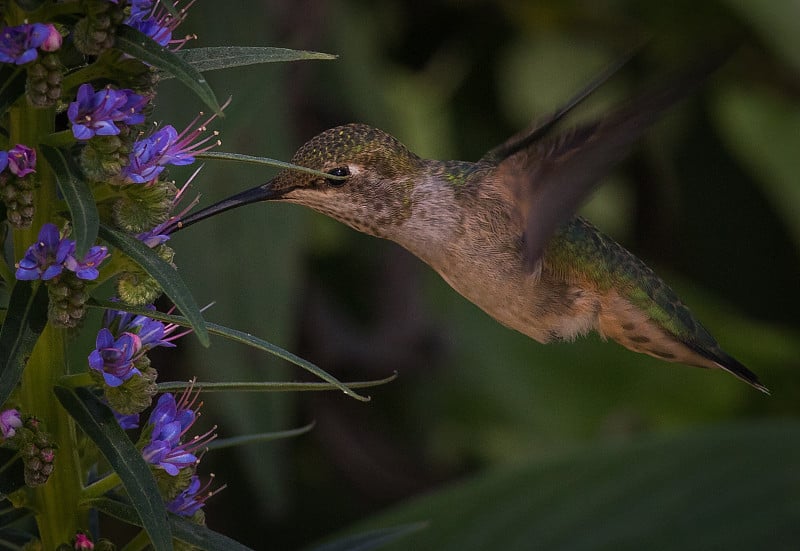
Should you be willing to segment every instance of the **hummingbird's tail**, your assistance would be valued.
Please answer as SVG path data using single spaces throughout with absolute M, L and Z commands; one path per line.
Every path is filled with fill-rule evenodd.
M 718 347 L 711 349 L 700 347 L 693 347 L 691 343 L 685 343 L 697 353 L 711 361 L 718 367 L 726 371 L 764 393 L 770 395 L 769 389 L 761 383 L 756 375 L 741 363 Z

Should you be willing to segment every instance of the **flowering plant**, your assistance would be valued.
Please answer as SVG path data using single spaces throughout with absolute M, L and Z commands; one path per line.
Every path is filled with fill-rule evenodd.
M 143 529 L 126 547 L 234 549 L 242 545 L 205 527 L 203 503 L 223 487 L 212 483 L 199 465 L 206 449 L 224 444 L 213 428 L 197 435 L 194 426 L 200 406 L 198 395 L 209 386 L 241 388 L 245 383 L 158 382 L 162 375 L 147 356 L 154 347 L 174 347 L 177 339 L 190 333 L 207 347 L 211 332 L 279 356 L 325 380 L 305 388 L 338 388 L 354 398 L 365 399 L 351 389 L 373 383 L 344 384 L 313 365 L 257 337 L 206 322 L 200 309 L 176 270 L 169 238 L 196 200 L 186 199 L 192 179 L 180 187 L 167 178 L 168 166 L 193 164 L 199 157 L 242 159 L 239 155 L 208 151 L 221 143 L 208 128 L 227 105 L 220 106 L 201 71 L 260 62 L 331 58 L 327 55 L 274 48 L 184 48 L 191 37 L 176 38 L 174 32 L 185 19 L 188 7 L 164 0 L 21 1 L 0 3 L 0 196 L 4 234 L 14 258 L 0 261 L 0 272 L 7 302 L 0 332 L 0 495 L 19 511 L 10 521 L 33 516 L 37 531 L 29 535 L 13 527 L 0 526 L 2 537 L 48 549 L 113 548 L 89 517 L 96 510 Z M 187 86 L 213 113 L 199 116 L 181 132 L 169 124 L 145 127 L 156 99 L 158 81 L 175 77 Z M 95 345 L 83 365 L 70 369 L 65 358 L 75 332 L 92 332 Z M 158 312 L 153 304 L 163 293 L 180 314 Z M 105 310 L 101 328 L 84 321 L 89 308 Z M 113 297 L 106 296 L 98 283 L 114 281 Z M 246 384 L 251 389 L 275 390 L 275 383 Z M 260 163 L 287 166 L 269 159 L 256 159 Z

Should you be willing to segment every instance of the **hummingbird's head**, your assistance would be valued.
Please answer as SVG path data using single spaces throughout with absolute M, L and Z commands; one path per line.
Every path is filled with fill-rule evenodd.
M 268 201 L 282 201 L 300 204 L 327 215 L 360 231 L 382 237 L 390 237 L 392 229 L 411 215 L 411 193 L 423 161 L 392 136 L 380 130 L 361 124 L 350 124 L 327 130 L 311 139 L 297 151 L 291 160 L 293 164 L 331 175 L 331 177 L 290 169 L 283 170 L 267 183 L 237 194 L 185 217 L 177 225 L 182 228 L 225 211 L 255 202 Z
M 329 178 L 289 169 L 283 171 L 262 187 L 269 191 L 270 199 L 300 204 L 338 220 L 362 232 L 385 237 L 388 228 L 402 222 L 410 213 L 410 195 L 421 160 L 394 137 L 378 129 L 362 124 L 349 124 L 327 130 L 314 137 L 300 148 L 291 159 L 291 163 L 342 178 Z

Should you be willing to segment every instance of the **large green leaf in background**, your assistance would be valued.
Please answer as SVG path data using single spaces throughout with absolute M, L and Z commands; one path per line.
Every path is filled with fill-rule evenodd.
M 796 549 L 800 539 L 800 424 L 796 421 L 771 421 L 710 427 L 676 435 L 650 437 L 619 444 L 585 445 L 557 459 L 537 460 L 513 469 L 498 470 L 414 501 L 356 527 L 354 531 L 418 521 L 429 521 L 429 527 L 385 548 L 446 551 L 557 549 L 561 550 L 756 549 Z

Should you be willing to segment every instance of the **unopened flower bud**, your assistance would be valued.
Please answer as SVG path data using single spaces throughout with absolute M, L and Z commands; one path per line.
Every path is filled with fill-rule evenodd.
M 89 296 L 86 290 L 87 283 L 71 271 L 63 271 L 60 277 L 56 280 L 51 280 L 48 286 L 49 299 L 48 310 L 48 320 L 57 327 L 72 328 L 77 327 L 85 316 L 86 310 L 85 304 L 88 300 Z
M 121 228 L 132 233 L 142 232 L 167 220 L 170 214 L 177 191 L 176 187 L 171 182 L 158 181 L 148 185 L 138 185 L 126 187 L 124 196 L 114 203 L 113 214 L 115 223 Z
M 28 66 L 26 85 L 26 92 L 29 103 L 36 107 L 50 107 L 56 104 L 61 97 L 62 90 L 61 86 L 65 70 L 56 54 L 46 54 Z
M 40 49 L 46 52 L 53 52 L 61 48 L 62 42 L 62 37 L 60 33 L 54 25 L 50 24 L 45 24 L 49 29 L 48 34 L 44 41 L 40 47 Z
M 146 409 L 151 405 L 153 396 L 157 393 L 158 388 L 156 383 L 157 373 L 154 368 L 147 368 L 129 378 L 120 385 L 115 387 L 104 385 L 104 395 L 110 407 L 119 413 L 125 415 L 138 413 Z M 94 379 L 99 382 L 103 381 L 102 377 L 95 371 L 90 371 Z
M 117 284 L 117 293 L 122 301 L 135 306 L 142 306 L 153 302 L 161 295 L 162 290 L 158 282 L 145 272 L 141 271 L 129 271 L 122 274 L 119 278 Z

